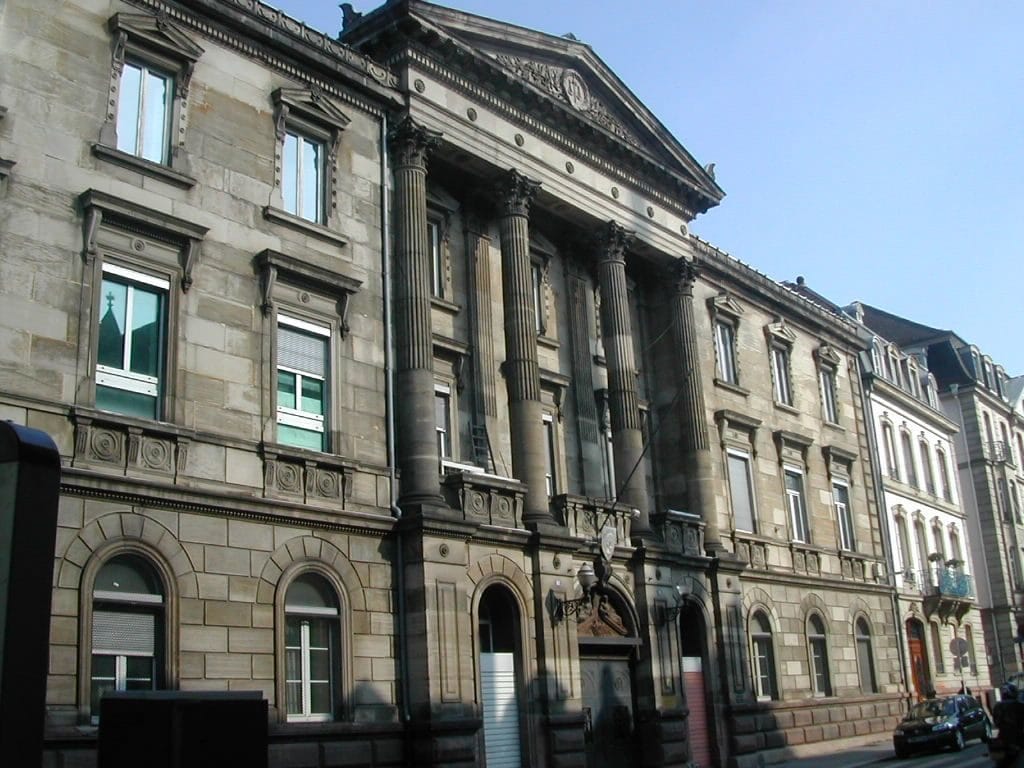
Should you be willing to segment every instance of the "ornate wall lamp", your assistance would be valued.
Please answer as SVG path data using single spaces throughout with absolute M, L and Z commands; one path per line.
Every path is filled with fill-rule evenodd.
M 584 562 L 577 571 L 576 577 L 584 594 L 580 598 L 560 599 L 553 592 L 549 592 L 548 606 L 552 619 L 552 623 L 556 623 L 569 616 L 576 616 L 578 622 L 589 614 L 593 607 L 595 600 L 604 591 L 612 572 L 612 564 L 602 556 L 594 563 Z
M 655 618 L 658 625 L 664 625 L 675 621 L 678 617 L 685 603 L 685 598 L 689 591 L 683 584 L 677 584 L 674 589 L 675 591 L 675 603 L 671 606 L 658 605 Z

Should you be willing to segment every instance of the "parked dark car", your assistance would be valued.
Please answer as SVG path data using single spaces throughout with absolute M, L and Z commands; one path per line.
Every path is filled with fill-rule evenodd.
M 951 696 L 924 700 L 914 705 L 896 728 L 893 735 L 894 750 L 898 758 L 906 757 L 912 752 L 948 747 L 961 751 L 968 739 L 978 738 L 986 742 L 992 735 L 992 724 L 978 701 L 970 695 L 959 694 Z

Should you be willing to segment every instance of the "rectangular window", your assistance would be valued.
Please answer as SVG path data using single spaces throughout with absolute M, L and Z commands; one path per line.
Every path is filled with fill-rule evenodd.
M 934 476 L 931 463 L 931 452 L 927 442 L 922 440 L 919 444 L 921 464 L 925 487 L 926 492 L 934 495 L 936 491 Z
M 787 405 L 793 405 L 792 392 L 789 375 L 789 351 L 786 347 L 775 346 L 771 347 L 771 355 L 774 395 L 775 401 Z
M 543 266 L 537 262 L 531 263 L 531 271 L 532 289 L 535 319 L 535 329 L 538 334 L 545 334 L 545 319 L 543 299 Z
M 328 409 L 328 383 L 330 328 L 279 314 L 277 344 L 277 436 L 280 443 L 317 451 L 327 450 L 327 431 L 325 425 Z
M 326 618 L 288 616 L 285 623 L 285 666 L 286 708 L 289 721 L 323 721 L 331 718 L 333 711 L 331 670 L 333 666 L 333 647 L 332 626 L 336 621 Z
M 836 384 L 836 370 L 830 367 L 826 367 L 821 370 L 820 376 L 821 382 L 821 391 L 823 407 L 823 414 L 826 421 L 830 423 L 838 423 L 838 408 Z
M 736 362 L 735 335 L 735 328 L 729 323 L 718 321 L 715 325 L 715 336 L 718 370 L 718 375 L 721 380 L 731 384 L 738 384 L 738 374 Z
M 166 164 L 168 160 L 170 116 L 172 111 L 174 82 L 173 77 L 155 70 L 140 62 L 126 61 L 123 66 L 118 93 L 117 129 L 117 149 L 132 155 L 157 163 Z
M 166 306 L 169 284 L 167 280 L 112 264 L 104 264 L 99 309 L 100 314 L 97 345 L 96 388 L 96 406 L 101 409 L 151 419 L 159 418 L 161 411 L 163 367 L 166 356 Z
M 754 508 L 754 500 L 749 455 L 730 451 L 727 458 L 728 466 L 729 490 L 734 519 L 734 526 L 736 530 L 756 532 Z
M 845 484 L 833 483 L 833 496 L 840 535 L 840 545 L 843 550 L 851 551 L 855 550 L 855 543 L 853 521 L 849 501 L 849 489 Z
M 544 428 L 546 447 L 546 475 L 545 473 L 547 495 L 550 497 L 556 495 L 557 483 L 557 455 L 554 424 L 554 420 L 552 415 L 546 413 L 542 415 Z
M 886 456 L 887 470 L 889 476 L 897 481 L 900 477 L 892 426 L 888 424 L 883 424 L 882 430 Z
M 282 198 L 285 211 L 301 218 L 317 223 L 324 223 L 323 183 L 324 143 L 289 129 L 285 133 L 282 155 Z
M 785 481 L 787 501 L 790 515 L 793 542 L 809 543 L 809 526 L 804 498 L 802 473 L 796 470 L 786 468 L 785 473 Z
M 939 448 L 936 453 L 936 457 L 938 466 L 942 497 L 947 501 L 952 501 L 952 490 L 945 452 Z
M 432 295 L 437 298 L 445 298 L 445 272 L 440 234 L 440 227 L 436 221 L 428 221 L 428 246 L 430 250 L 431 274 L 431 282 Z
M 441 459 L 452 459 L 451 422 L 451 390 L 449 386 L 444 384 L 435 384 L 434 402 L 435 406 L 435 428 L 437 440 L 438 454 Z
M 905 465 L 907 482 L 912 485 L 917 486 L 918 480 L 911 438 L 908 432 L 901 432 L 901 444 Z
M 758 700 L 770 700 L 775 698 L 775 685 L 774 666 L 771 636 L 755 636 L 753 640 L 755 693 Z

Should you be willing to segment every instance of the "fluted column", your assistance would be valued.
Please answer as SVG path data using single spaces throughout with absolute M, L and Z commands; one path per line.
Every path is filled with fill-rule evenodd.
M 625 255 L 634 235 L 613 221 L 609 221 L 597 240 L 598 277 L 601 296 L 601 315 L 604 347 L 607 361 L 608 395 L 615 471 L 617 499 L 640 511 L 640 515 L 631 528 L 639 536 L 650 533 L 649 504 L 645 484 L 646 471 L 641 422 L 636 385 L 635 355 L 625 268 Z
M 707 549 L 721 549 L 719 525 L 712 483 L 712 461 L 698 350 L 693 301 L 693 289 L 698 273 L 695 263 L 681 258 L 674 266 L 675 296 L 673 307 L 673 329 L 681 367 L 679 372 L 680 404 L 682 433 L 683 465 L 687 474 L 688 504 L 691 512 L 701 515 L 705 523 L 705 544 Z
M 511 424 L 513 475 L 527 485 L 524 520 L 529 523 L 552 522 L 546 486 L 546 448 L 542 417 L 536 322 L 529 247 L 529 209 L 531 201 L 540 185 L 512 169 L 499 184 L 498 193 L 506 358 L 504 366 L 508 393 Z
M 417 125 L 408 117 L 393 129 L 389 136 L 393 164 L 395 233 L 394 274 L 394 324 L 396 381 L 397 463 L 401 473 L 399 502 L 402 507 L 441 502 L 438 458 L 434 417 L 434 387 L 430 289 L 431 271 L 426 198 L 426 170 L 428 154 L 440 139 L 440 134 Z

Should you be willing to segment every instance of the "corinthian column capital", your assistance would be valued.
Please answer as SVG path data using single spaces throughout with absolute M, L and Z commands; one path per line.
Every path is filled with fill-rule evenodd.
M 625 261 L 625 256 L 635 237 L 635 233 L 626 229 L 613 220 L 609 220 L 595 237 L 595 248 L 599 261 Z
M 394 159 L 395 166 L 411 166 L 425 169 L 429 153 L 440 143 L 441 133 L 427 128 L 416 123 L 410 116 L 406 116 L 389 131 L 388 140 Z
M 671 268 L 677 294 L 685 294 L 692 295 L 693 287 L 699 274 L 699 270 L 695 261 L 681 258 L 672 264 Z
M 528 216 L 531 202 L 541 185 L 539 181 L 533 180 L 512 168 L 496 184 L 495 195 L 501 214 L 506 215 Z

